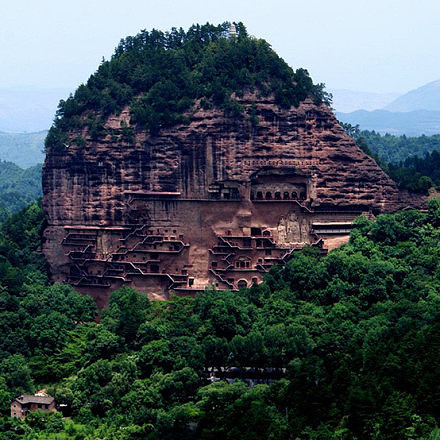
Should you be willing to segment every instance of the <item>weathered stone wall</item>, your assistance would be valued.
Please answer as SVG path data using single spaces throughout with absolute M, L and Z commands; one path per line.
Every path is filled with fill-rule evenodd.
M 186 294 L 210 284 L 217 284 L 218 288 L 238 288 L 239 280 L 260 281 L 271 264 L 286 261 L 293 250 L 311 242 L 326 247 L 313 230 L 312 221 L 349 222 L 362 212 L 391 211 L 408 206 L 423 206 L 425 199 L 399 193 L 395 184 L 372 159 L 364 154 L 344 132 L 329 109 L 306 100 L 298 109 L 280 110 L 270 99 L 245 96 L 243 104 L 255 102 L 259 123 L 254 127 L 246 117 L 235 119 L 225 117 L 220 110 L 199 110 L 192 114 L 190 124 L 168 128 L 155 137 L 136 129 L 130 142 L 122 140 L 123 125 L 129 126 L 129 112 L 126 108 L 120 115 L 109 118 L 105 126 L 113 132 L 99 141 L 92 140 L 86 131 L 71 134 L 72 140 L 80 133 L 86 140 L 86 147 L 78 147 L 73 142 L 62 152 L 48 151 L 43 170 L 43 204 L 48 222 L 44 252 L 51 266 L 54 280 L 71 282 L 81 290 L 94 294 L 100 304 L 104 304 L 110 291 L 126 282 L 156 297 L 167 297 L 170 289 Z M 182 249 L 171 254 L 154 252 L 160 245 L 169 247 L 180 241 Z M 246 254 L 250 260 L 249 267 L 235 267 L 236 259 Z M 265 246 L 252 228 L 267 232 Z M 218 261 L 213 269 L 212 258 L 216 246 L 220 246 Z M 348 237 L 347 233 L 329 237 L 329 243 Z M 134 254 L 135 248 L 146 245 L 141 258 Z M 117 260 L 124 251 L 124 263 Z M 263 200 L 257 198 L 257 193 L 263 193 Z M 124 242 L 128 235 L 130 244 Z

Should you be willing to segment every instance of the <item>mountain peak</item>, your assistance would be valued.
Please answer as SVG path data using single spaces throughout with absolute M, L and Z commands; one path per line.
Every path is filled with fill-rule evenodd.
M 192 295 L 210 285 L 219 290 L 236 290 L 260 282 L 273 264 L 283 264 L 298 249 L 307 245 L 330 249 L 348 240 L 352 220 L 362 213 L 390 211 L 403 207 L 425 205 L 425 199 L 403 194 L 372 158 L 366 155 L 344 131 L 325 102 L 322 87 L 314 84 L 304 69 L 293 70 L 263 41 L 246 36 L 244 27 L 237 23 L 237 36 L 229 39 L 223 37 L 230 24 L 217 27 L 194 27 L 187 33 L 176 31 L 164 35 L 156 31 L 123 40 L 111 62 L 103 62 L 94 76 L 60 107 L 55 124 L 48 136 L 43 176 L 43 204 L 47 219 L 44 248 L 54 281 L 67 282 L 95 298 L 100 307 L 107 305 L 110 291 L 128 284 L 154 298 L 168 299 L 171 291 L 181 295 Z
M 397 112 L 408 112 L 420 110 L 440 111 L 440 78 L 411 91 L 399 97 L 383 108 L 386 110 Z
M 111 114 L 118 113 L 128 106 L 130 111 L 130 123 L 138 129 L 146 129 L 154 135 L 165 128 L 189 122 L 186 112 L 191 114 L 197 104 L 207 108 L 222 108 L 226 113 L 241 114 L 245 110 L 240 107 L 236 99 L 246 91 L 258 90 L 264 96 L 273 95 L 277 105 L 283 108 L 296 107 L 307 98 L 312 98 L 315 103 L 329 102 L 329 97 L 320 83 L 315 85 L 305 69 L 299 68 L 295 71 L 277 55 L 266 41 L 248 36 L 245 26 L 241 23 L 226 22 L 220 25 L 194 25 L 186 32 L 182 29 L 173 28 L 170 32 L 152 31 L 141 31 L 138 35 L 121 40 L 111 59 L 102 62 L 97 71 L 66 100 L 60 102 L 55 122 L 46 141 L 46 147 L 63 148 L 66 132 L 77 127 L 79 121 L 85 126 L 94 127 L 96 133 Z

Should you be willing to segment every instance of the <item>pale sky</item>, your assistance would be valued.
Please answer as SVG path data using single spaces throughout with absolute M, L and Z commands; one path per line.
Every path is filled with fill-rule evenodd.
M 243 21 L 250 34 L 267 40 L 281 57 L 294 68 L 302 67 L 307 68 L 315 82 L 324 82 L 329 89 L 345 89 L 383 93 L 392 92 L 403 93 L 440 78 L 440 2 L 436 0 L 228 0 L 221 1 L 181 0 L 0 0 L 0 88 L 20 87 L 24 85 L 49 88 L 67 88 L 73 91 L 95 71 L 103 56 L 109 58 L 121 38 L 136 34 L 139 30 L 157 28 L 165 31 L 174 26 L 186 29 L 193 23 L 220 23 L 224 21 Z

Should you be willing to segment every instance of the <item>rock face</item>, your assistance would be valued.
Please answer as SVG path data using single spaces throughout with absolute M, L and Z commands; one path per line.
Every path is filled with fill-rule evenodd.
M 228 118 L 219 110 L 198 110 L 191 114 L 189 125 L 179 125 L 153 136 L 130 128 L 128 108 L 106 121 L 107 137 L 95 142 L 85 129 L 80 134 L 87 142 L 82 148 L 72 143 L 62 152 L 48 150 L 43 172 L 43 204 L 48 222 L 44 252 L 50 264 L 54 280 L 73 284 L 79 290 L 94 296 L 100 307 L 105 305 L 110 291 L 127 284 L 156 298 L 168 298 L 171 291 L 181 294 L 190 294 L 212 284 L 219 289 L 237 289 L 260 281 L 271 265 L 287 261 L 295 250 L 307 244 L 330 248 L 347 239 L 353 219 L 362 213 L 372 214 L 400 209 L 407 206 L 421 207 L 427 200 L 400 193 L 395 184 L 344 132 L 328 107 L 307 100 L 298 107 L 285 110 L 278 108 L 271 99 L 248 95 L 241 99 L 243 104 L 254 102 L 259 122 L 253 126 L 248 118 Z

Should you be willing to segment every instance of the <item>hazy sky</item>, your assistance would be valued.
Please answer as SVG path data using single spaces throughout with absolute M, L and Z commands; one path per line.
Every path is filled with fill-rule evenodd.
M 307 68 L 315 82 L 325 82 L 328 88 L 380 92 L 404 92 L 440 78 L 440 2 L 436 0 L 227 0 L 220 1 L 210 0 L 71 0 L 0 0 L 1 9 L 0 22 L 0 88 L 28 85 L 41 87 L 74 89 L 95 71 L 104 55 L 108 59 L 121 38 L 135 34 L 141 29 L 157 28 L 163 30 L 181 26 L 186 30 L 192 23 L 243 21 L 250 34 L 267 40 L 278 53 L 294 68 L 303 67 Z

